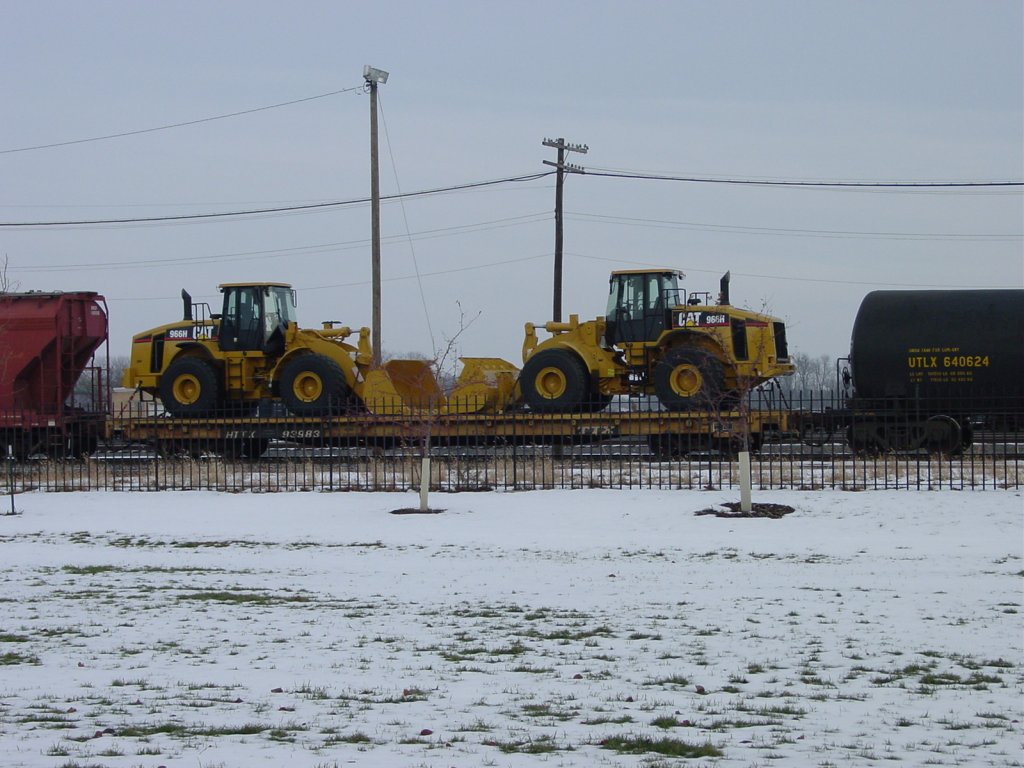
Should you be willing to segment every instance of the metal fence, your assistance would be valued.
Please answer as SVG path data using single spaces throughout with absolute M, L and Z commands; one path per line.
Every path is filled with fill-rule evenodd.
M 779 397 L 758 394 L 738 410 L 672 415 L 643 400 L 623 399 L 600 413 L 541 416 L 527 412 L 471 417 L 428 416 L 404 411 L 385 416 L 353 413 L 324 419 L 297 419 L 268 406 L 258 415 L 192 421 L 171 419 L 155 412 L 61 424 L 0 414 L 0 435 L 6 456 L 0 486 L 3 494 L 31 491 L 211 489 L 221 491 L 403 491 L 420 489 L 426 470 L 431 491 L 464 491 L 593 488 L 707 489 L 739 486 L 739 450 L 750 449 L 754 489 L 1020 489 L 1024 483 L 1024 416 L 1019 407 L 988 410 L 984 415 L 951 416 L 917 405 L 890 411 L 855 409 L 828 394 Z

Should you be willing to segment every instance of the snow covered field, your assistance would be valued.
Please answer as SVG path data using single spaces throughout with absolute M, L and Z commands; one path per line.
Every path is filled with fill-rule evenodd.
M 578 490 L 432 495 L 436 515 L 389 515 L 417 503 L 414 494 L 303 493 L 219 494 L 211 492 L 26 494 L 17 497 L 18 516 L 0 517 L 0 760 L 3 767 L 310 766 L 739 766 L 980 765 L 1021 766 L 1024 711 L 1024 503 L 1021 492 L 758 492 L 754 500 L 791 505 L 796 511 L 780 519 L 729 519 L 693 513 L 735 499 L 738 492 Z

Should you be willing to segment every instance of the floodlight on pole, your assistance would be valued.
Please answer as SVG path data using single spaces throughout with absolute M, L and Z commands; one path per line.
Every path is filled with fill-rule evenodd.
M 387 82 L 389 72 L 365 65 L 363 71 L 363 76 L 369 90 L 370 98 L 371 188 L 371 241 L 372 263 L 372 325 L 373 367 L 380 367 L 382 346 L 381 319 L 380 213 L 380 201 L 378 157 L 377 102 L 377 86 Z
M 364 65 L 363 74 L 364 80 L 368 83 L 373 83 L 386 84 L 389 74 L 388 72 L 368 65 Z

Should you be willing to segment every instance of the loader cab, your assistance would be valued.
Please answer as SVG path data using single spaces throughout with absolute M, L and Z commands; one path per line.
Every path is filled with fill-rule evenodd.
M 662 333 L 671 327 L 671 308 L 681 303 L 679 283 L 683 273 L 671 270 L 647 271 L 630 270 L 612 272 L 606 315 L 606 342 L 612 346 L 625 343 L 656 341 Z
M 220 286 L 223 296 L 223 311 L 220 319 L 219 338 L 221 351 L 258 351 L 270 356 L 278 356 L 284 352 L 284 336 L 289 323 L 296 322 L 295 294 L 290 285 L 279 283 L 263 283 L 259 284 L 225 284 Z

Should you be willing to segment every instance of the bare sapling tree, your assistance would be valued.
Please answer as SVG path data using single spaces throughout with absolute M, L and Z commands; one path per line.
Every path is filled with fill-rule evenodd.
M 12 280 L 9 275 L 9 258 L 6 253 L 3 258 L 2 266 L 0 264 L 0 294 L 12 293 L 17 292 L 20 288 L 20 282 Z
M 14 293 L 20 289 L 20 283 L 11 279 L 9 275 L 9 258 L 7 254 L 4 254 L 2 262 L 0 265 L 0 295 Z M 9 331 L 4 322 L 0 321 L 0 377 L 5 374 L 13 353 L 8 342 L 6 344 L 3 338 Z
M 419 512 L 429 512 L 429 490 L 431 478 L 431 449 L 435 430 L 439 420 L 445 417 L 449 409 L 448 397 L 456 380 L 455 373 L 458 357 L 458 342 L 463 333 L 480 317 L 480 312 L 467 320 L 462 304 L 457 302 L 459 313 L 459 323 L 457 331 L 436 350 L 433 360 L 427 361 L 428 365 L 404 367 L 388 363 L 389 373 L 400 392 L 409 393 L 405 405 L 415 412 L 416 437 L 421 450 L 421 467 Z
M 717 410 L 735 412 L 739 418 L 730 419 L 729 437 L 727 449 L 730 456 L 735 452 L 739 463 L 741 498 L 741 511 L 745 514 L 752 512 L 751 489 L 752 484 L 751 471 L 751 453 L 760 449 L 763 436 L 761 430 L 753 431 L 752 393 L 760 387 L 771 387 L 776 385 L 774 381 L 759 383 L 757 379 L 743 373 L 738 367 L 734 374 L 734 385 L 721 393 L 715 405 Z M 776 354 L 774 336 L 761 332 L 757 337 L 756 345 L 749 350 L 749 358 L 762 359 Z M 769 307 L 763 303 L 760 313 L 770 314 Z M 774 348 L 768 349 L 770 343 Z

